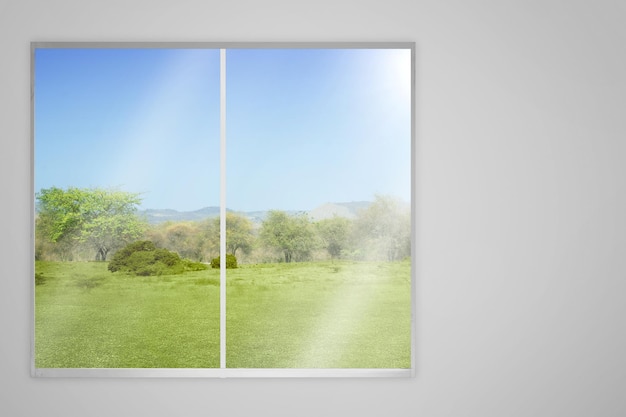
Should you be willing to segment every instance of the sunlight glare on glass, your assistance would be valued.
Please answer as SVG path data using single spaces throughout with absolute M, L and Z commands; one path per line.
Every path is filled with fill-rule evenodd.
M 411 51 L 408 49 L 396 49 L 392 50 L 385 50 L 383 54 L 383 58 L 379 61 L 381 66 L 380 70 L 383 82 L 386 87 L 391 100 L 396 100 L 403 104 L 410 103 L 411 89 Z
M 352 276 L 338 288 L 336 292 L 328 299 L 322 313 L 316 320 L 316 325 L 309 330 L 309 335 L 303 342 L 301 352 L 295 357 L 293 368 L 333 368 L 346 367 L 345 363 L 351 360 L 351 354 L 357 346 L 364 347 L 358 339 L 358 335 L 378 314 L 376 301 L 378 293 L 385 285 L 395 279 L 392 274 L 382 273 L 377 270 L 373 269 L 361 275 Z M 367 367 L 376 367 L 369 364 Z

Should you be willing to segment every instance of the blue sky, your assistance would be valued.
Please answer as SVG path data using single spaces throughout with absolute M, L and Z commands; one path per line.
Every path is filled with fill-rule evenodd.
M 295 209 L 308 210 L 327 202 L 371 200 L 375 194 L 388 194 L 410 201 L 410 50 L 274 49 L 229 49 L 226 56 L 227 102 L 227 207 L 237 210 Z M 142 208 L 171 208 L 184 211 L 219 205 L 219 50 L 157 49 L 38 49 L 35 58 L 35 190 L 51 187 L 110 187 L 142 194 Z

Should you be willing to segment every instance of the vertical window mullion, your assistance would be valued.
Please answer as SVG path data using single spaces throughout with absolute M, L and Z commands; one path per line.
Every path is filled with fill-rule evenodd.
M 226 49 L 220 49 L 220 368 L 226 368 Z

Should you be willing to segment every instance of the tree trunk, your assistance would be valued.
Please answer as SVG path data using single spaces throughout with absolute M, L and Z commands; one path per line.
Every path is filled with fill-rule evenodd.
M 100 247 L 97 252 L 95 260 L 98 261 L 106 261 L 106 258 L 108 253 L 108 249 L 104 247 Z

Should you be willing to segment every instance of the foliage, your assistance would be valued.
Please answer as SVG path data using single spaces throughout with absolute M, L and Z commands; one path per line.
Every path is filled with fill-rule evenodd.
M 195 262 L 187 259 L 183 259 L 183 264 L 185 271 L 199 271 L 206 270 L 208 269 L 208 265 L 204 263 L 200 262 Z
M 268 212 L 267 216 L 261 227 L 260 236 L 261 240 L 268 246 L 282 252 L 285 262 L 300 261 L 307 260 L 310 256 L 312 250 L 317 247 L 318 243 L 310 221 L 306 215 L 302 213 L 294 215 L 290 215 L 283 211 L 273 210 Z
M 323 243 L 331 258 L 340 258 L 342 254 L 347 247 L 349 242 L 349 238 L 352 222 L 348 219 L 336 216 L 332 218 L 321 220 L 315 223 L 317 231 Z
M 181 274 L 185 269 L 185 264 L 178 254 L 169 251 L 163 248 L 157 248 L 152 241 L 138 241 L 128 245 L 122 249 L 115 253 L 108 266 L 108 270 L 112 272 L 122 271 L 141 276 L 162 275 Z
M 138 238 L 143 233 L 144 225 L 136 216 L 137 207 L 141 200 L 137 194 L 98 188 L 87 189 L 71 187 L 66 190 L 53 187 L 48 189 L 42 189 L 37 195 L 38 218 L 36 224 L 37 229 L 36 236 L 40 239 L 44 239 L 55 244 L 66 257 L 74 251 L 78 245 L 86 245 L 96 252 L 95 259 L 104 261 L 110 251 L 114 250 L 126 243 Z
M 157 249 L 154 243 L 150 241 L 137 241 L 127 245 L 123 248 L 117 251 L 109 263 L 108 270 L 112 272 L 116 272 L 123 269 L 126 263 L 126 261 L 133 253 L 143 251 L 153 251 Z
M 156 246 L 165 248 L 171 251 L 177 252 L 180 256 L 200 263 L 206 259 L 211 259 L 212 255 L 219 253 L 219 227 L 215 229 L 213 219 L 208 219 L 203 221 L 182 221 L 174 222 L 170 221 L 155 225 L 150 226 L 144 233 L 144 239 L 154 242 Z
M 228 212 L 226 215 L 226 248 L 227 252 L 236 256 L 237 250 L 241 249 L 245 253 L 250 253 L 254 239 L 252 224 L 249 219 L 236 213 Z M 214 220 L 219 240 L 220 232 L 220 219 L 219 217 Z
M 216 223 L 214 217 L 201 222 L 198 224 L 200 236 L 202 237 L 201 248 L 203 255 L 203 260 L 209 260 L 219 255 L 220 249 L 219 224 Z
M 226 256 L 226 268 L 229 269 L 233 269 L 238 268 L 236 256 L 228 253 Z M 212 259 L 211 263 L 211 267 L 215 269 L 221 268 L 220 267 L 221 257 L 219 256 L 217 257 Z
M 35 222 L 35 260 L 42 260 L 46 259 L 53 260 L 69 261 L 74 260 L 75 253 L 80 245 L 77 239 L 73 239 L 68 237 L 52 241 L 49 236 L 50 225 L 52 220 L 50 217 L 37 215 Z M 92 256 L 90 249 L 90 256 Z
M 198 261 L 203 259 L 202 252 L 202 243 L 203 237 L 199 232 L 198 224 L 193 222 L 180 222 L 178 223 L 168 223 L 165 229 L 164 247 L 168 249 L 176 252 L 181 256 L 185 258 L 193 259 Z
M 353 238 L 358 243 L 367 259 L 385 259 L 391 261 L 404 259 L 410 256 L 411 246 L 411 217 L 410 208 L 398 200 L 385 196 L 376 196 L 375 201 L 367 208 L 361 211 L 356 219 Z
M 264 263 L 280 261 L 285 262 L 332 259 L 375 260 L 400 260 L 411 256 L 411 220 L 410 205 L 388 196 L 377 196 L 373 203 L 359 211 L 354 219 L 335 217 L 312 222 L 305 213 L 292 214 L 277 210 L 269 211 L 264 222 L 258 227 L 244 215 L 230 212 L 226 213 L 226 253 L 237 256 L 237 263 Z M 151 240 L 156 247 L 175 252 L 182 258 L 198 263 L 207 263 L 220 254 L 220 218 L 211 217 L 201 221 L 171 221 L 146 227 L 142 235 L 133 239 Z M 72 234 L 68 225 L 68 232 L 54 243 L 48 238 L 55 224 L 53 216 L 41 213 L 37 216 L 35 259 L 50 259 L 49 254 L 54 254 L 53 259 L 70 260 L 86 259 L 82 256 L 85 247 L 78 238 L 79 233 Z M 186 270 L 202 266 L 185 266 Z M 72 223 L 69 215 L 67 225 Z
M 46 283 L 46 278 L 43 273 L 39 272 L 36 272 L 35 275 L 35 284 L 38 285 L 42 285 Z

